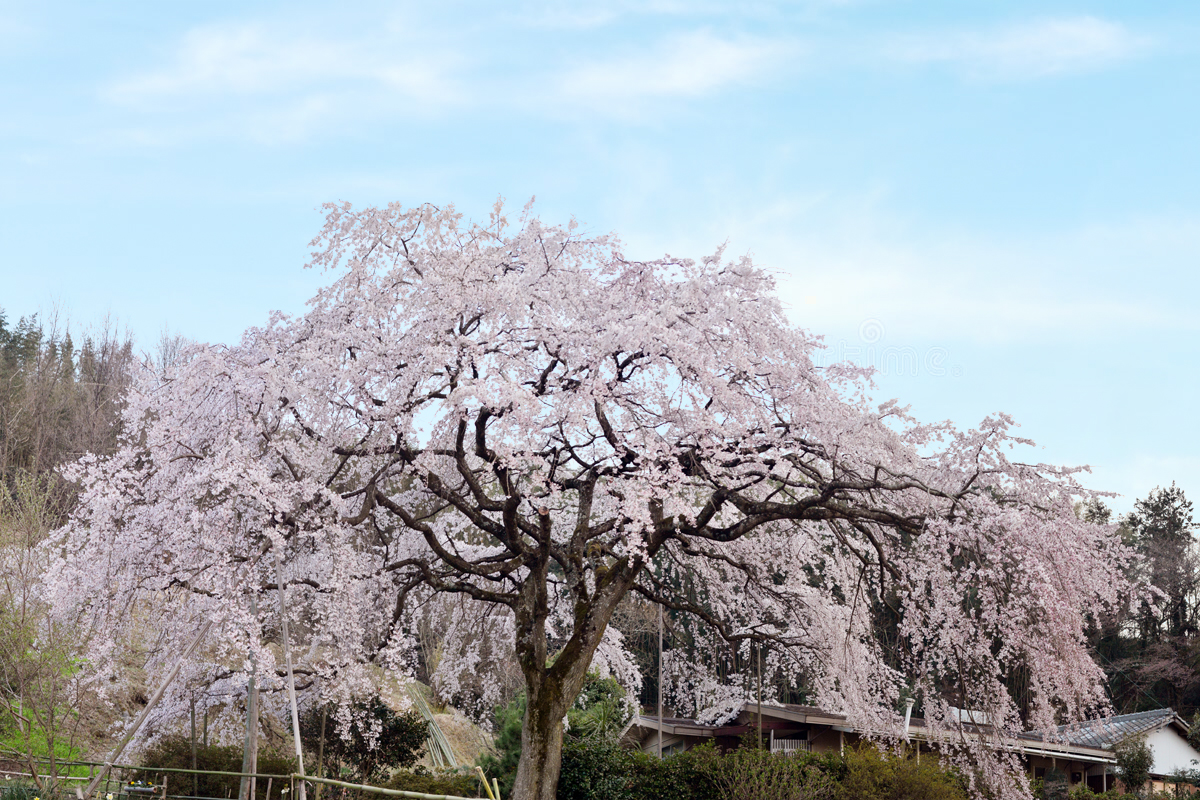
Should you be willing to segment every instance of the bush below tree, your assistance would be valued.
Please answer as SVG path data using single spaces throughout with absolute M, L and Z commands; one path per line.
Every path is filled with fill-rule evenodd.
M 774 754 L 746 746 L 722 755 L 710 744 L 660 759 L 647 754 L 625 750 L 612 743 L 569 739 L 565 744 L 557 800 L 965 800 L 966 792 L 960 779 L 929 757 L 919 764 L 915 759 L 882 752 L 871 746 L 845 750 L 845 754 Z
M 193 769 L 191 740 L 181 734 L 162 738 L 146 751 L 140 759 L 141 770 L 131 776 L 131 780 L 156 781 L 155 768 Z M 193 794 L 198 797 L 215 798 L 237 798 L 240 790 L 240 778 L 235 775 L 222 775 L 204 774 L 194 776 L 186 773 L 172 773 L 167 776 L 169 794 Z M 243 748 L 237 745 L 219 746 L 198 744 L 196 748 L 196 769 L 208 772 L 242 772 Z M 286 776 L 295 771 L 295 761 L 266 750 L 259 752 L 257 764 L 258 774 Z M 256 782 L 256 798 L 266 799 L 268 780 L 262 779 Z M 276 786 L 271 793 L 278 799 L 281 786 Z
M 431 771 L 419 765 L 411 770 L 405 769 L 395 771 L 388 781 L 380 785 L 384 788 L 412 792 L 473 798 L 486 796 L 481 787 L 479 779 L 475 774 L 451 771 Z

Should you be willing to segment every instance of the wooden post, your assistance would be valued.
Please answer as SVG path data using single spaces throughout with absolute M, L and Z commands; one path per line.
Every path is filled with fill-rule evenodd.
M 321 719 L 318 748 L 317 765 L 317 776 L 321 778 L 324 766 L 323 757 L 326 731 L 327 713 L 327 707 L 323 706 L 321 712 Z M 314 800 L 319 800 L 322 792 L 323 784 L 317 783 L 314 789 Z

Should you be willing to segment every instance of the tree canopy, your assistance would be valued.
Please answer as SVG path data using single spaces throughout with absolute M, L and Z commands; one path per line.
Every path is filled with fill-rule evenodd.
M 813 700 L 882 735 L 900 734 L 895 707 L 902 690 L 919 695 L 926 721 L 946 752 L 973 756 L 972 778 L 1002 796 L 1027 790 L 1014 758 L 965 733 L 954 706 L 986 712 L 997 739 L 1030 725 L 1043 729 L 1104 704 L 1103 675 L 1085 650 L 1084 623 L 1127 597 L 1129 552 L 1113 529 L 1077 519 L 1072 503 L 1094 499 L 1069 469 L 1017 460 L 1011 419 L 999 414 L 968 430 L 916 421 L 897 402 L 873 402 L 869 371 L 846 364 L 817 366 L 820 339 L 788 322 L 769 274 L 745 258 L 633 260 L 615 237 L 586 235 L 576 224 L 548 226 L 526 211 L 511 225 L 499 204 L 485 224 L 468 224 L 451 208 L 330 206 L 310 264 L 332 275 L 302 316 L 277 315 L 232 347 L 193 347 L 162 369 L 145 368 L 129 395 L 123 445 L 112 457 L 86 457 L 68 473 L 83 487 L 79 508 L 58 539 L 65 557 L 54 573 L 56 597 L 69 606 L 87 599 L 110 642 L 152 613 L 172 619 L 161 631 L 164 646 L 187 637 L 207 617 L 220 623 L 204 669 L 242 661 L 251 647 L 267 686 L 275 672 L 273 602 L 264 599 L 251 616 L 249 597 L 279 590 L 273 559 L 279 557 L 295 629 L 304 635 L 302 664 L 329 696 L 349 696 L 369 683 L 371 665 L 413 671 L 422 657 L 413 635 L 431 599 L 457 596 L 461 605 L 446 634 L 466 642 L 436 667 L 445 676 L 486 674 L 497 659 L 518 661 L 528 698 L 514 797 L 552 799 L 558 775 L 563 719 L 592 668 L 633 685 L 640 679 L 611 620 L 617 605 L 632 595 L 684 615 L 736 649 L 767 642 L 769 659 L 804 676 Z M 745 690 L 719 686 L 694 663 L 674 668 L 716 717 Z M 1022 719 L 1008 684 L 1020 672 L 1029 700 Z M 881 644 L 880 625 L 891 628 L 899 648 Z M 96 646 L 96 664 L 114 651 Z

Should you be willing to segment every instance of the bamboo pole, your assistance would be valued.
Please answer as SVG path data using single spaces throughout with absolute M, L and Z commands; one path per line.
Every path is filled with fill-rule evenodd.
M 420 686 L 415 683 L 408 683 L 407 692 L 418 711 L 428 725 L 427 746 L 427 753 L 435 767 L 452 768 L 459 766 L 450 744 L 439 724 Z
M 347 789 L 381 794 L 386 796 L 412 798 L 416 800 L 475 800 L 472 798 L 465 798 L 460 796 L 424 793 L 355 784 L 327 778 L 320 778 L 312 776 L 307 776 L 294 775 L 293 778 L 306 780 L 321 784 L 325 784 Z
M 275 556 L 276 576 L 281 623 L 282 641 L 287 671 L 289 696 L 298 774 L 305 775 L 303 759 L 300 728 L 292 659 L 291 654 L 288 621 L 286 612 L 285 589 L 279 552 L 276 549 Z M 306 789 L 304 781 L 300 781 L 298 800 L 306 800 Z M 322 738 L 324 722 L 324 715 L 322 721 Z
M 481 766 L 476 765 L 475 769 L 481 782 L 484 790 L 489 800 L 500 800 L 498 793 L 494 794 L 491 786 Z

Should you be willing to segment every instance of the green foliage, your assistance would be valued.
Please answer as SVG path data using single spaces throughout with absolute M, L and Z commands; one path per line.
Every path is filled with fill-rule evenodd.
M 961 782 L 930 757 L 923 761 L 882 753 L 872 745 L 839 753 L 782 755 L 746 745 L 723 755 L 711 743 L 660 759 L 652 755 L 626 750 L 618 745 L 617 736 L 626 722 L 623 690 L 613 681 L 592 677 L 569 714 L 569 733 L 564 739 L 560 776 L 557 793 L 558 800 L 965 800 L 966 794 Z M 499 778 L 502 798 L 510 797 L 521 749 L 521 730 L 526 704 L 523 696 L 496 711 L 496 753 L 483 756 L 479 762 L 489 776 Z M 756 744 L 753 736 L 745 744 Z
M 0 787 L 0 800 L 34 800 L 40 796 L 40 790 L 35 786 L 22 783 L 7 785 Z
M 52 748 L 56 761 L 68 761 L 82 759 L 83 753 L 80 748 L 72 746 L 69 741 L 48 736 L 43 726 L 34 723 L 29 725 L 23 733 L 14 726 L 8 727 L 0 733 L 0 751 L 21 753 L 32 752 L 35 759 L 41 760 L 48 759 Z M 58 768 L 58 776 L 79 776 L 87 774 L 87 767 Z M 70 715 L 70 711 L 62 710 L 61 714 L 64 718 Z
M 40 546 L 57 519 L 54 507 L 54 478 L 19 469 L 0 482 L 0 606 L 0 749 L 21 755 L 26 771 L 40 771 L 37 759 L 73 759 L 81 755 L 75 743 L 79 736 L 81 688 L 74 677 L 77 671 L 78 632 L 72 625 L 50 619 L 36 589 L 48 564 L 48 553 Z M 63 775 L 55 763 L 50 772 Z
M 839 787 L 821 767 L 820 761 L 806 754 L 774 754 L 762 749 L 744 747 L 733 751 L 714 763 L 713 780 L 722 791 L 722 796 L 731 800 L 832 800 L 838 796 Z M 893 797 L 889 794 L 855 794 L 848 795 L 856 800 Z
M 1107 793 L 1097 793 L 1085 786 L 1078 786 L 1071 790 L 1068 796 L 1069 800 L 1138 800 L 1137 796 L 1132 794 L 1123 794 L 1110 789 Z M 1041 797 L 1036 792 L 1034 797 Z
M 1117 763 L 1117 776 L 1129 791 L 1138 794 L 1149 777 L 1149 772 L 1153 765 L 1153 753 L 1144 738 L 1132 737 L 1118 744 L 1113 750 Z
M 1042 785 L 1042 800 L 1067 800 L 1070 786 L 1068 776 L 1060 770 L 1053 768 L 1046 772 Z
M 1135 548 L 1141 557 L 1129 565 L 1127 574 L 1137 582 L 1151 584 L 1163 593 L 1155 599 L 1141 598 L 1131 616 L 1110 615 L 1095 619 L 1089 635 L 1091 648 L 1107 674 L 1107 689 L 1118 714 L 1171 707 L 1187 719 L 1200 705 L 1200 688 L 1195 667 L 1200 634 L 1200 553 L 1194 536 L 1196 529 L 1193 504 L 1175 483 L 1165 488 L 1156 488 L 1135 502 L 1134 511 L 1117 519 L 1098 501 L 1093 503 L 1094 509 L 1082 508 L 1083 519 L 1102 523 L 1118 521 L 1120 534 L 1127 545 Z
M 614 741 L 607 739 L 580 739 L 568 738 L 564 741 L 562 763 L 557 795 L 558 800 L 607 800 L 628 795 L 630 767 L 632 754 L 624 750 Z
M 182 734 L 162 738 L 144 753 L 140 759 L 140 769 L 131 776 L 131 780 L 140 780 L 157 783 L 162 782 L 154 773 L 155 768 L 192 769 L 192 752 L 190 739 Z M 172 773 L 167 776 L 169 793 L 173 794 L 192 793 L 194 776 L 197 796 L 214 798 L 237 797 L 240 786 L 240 777 L 227 775 L 193 775 Z M 197 744 L 196 768 L 204 771 L 241 773 L 244 749 L 238 745 L 218 746 Z M 295 762 L 291 759 L 266 751 L 259 751 L 258 774 L 289 776 L 295 770 Z M 267 783 L 265 779 L 256 782 L 256 798 L 266 798 Z M 279 797 L 277 785 L 272 794 Z
M 656 800 L 660 798 L 680 798 L 684 800 L 724 800 L 723 791 L 714 778 L 721 755 L 713 743 L 709 742 L 686 751 L 669 756 L 661 760 L 654 755 L 638 752 L 630 753 L 630 786 L 629 791 L 631 800 Z
M 607 769 L 625 770 L 629 765 L 623 763 L 620 767 L 610 765 L 609 759 L 621 760 L 622 756 L 615 743 L 632 713 L 626 702 L 626 692 L 614 678 L 600 678 L 593 672 L 588 677 L 575 703 L 568 711 L 568 731 L 564 739 L 563 771 L 573 771 L 583 783 L 577 791 L 586 792 L 584 785 L 607 785 Z M 497 709 L 494 716 L 497 734 L 494 745 L 495 754 L 483 754 L 477 762 L 489 777 L 497 777 L 502 798 L 509 798 L 514 783 L 521 750 L 521 731 L 526 708 L 526 699 L 523 694 L 506 706 Z M 579 797 L 592 796 L 587 794 L 574 794 Z
M 385 788 L 396 790 L 432 794 L 439 794 L 463 797 L 485 797 L 477 775 L 453 771 L 441 771 L 433 772 L 420 765 L 411 770 L 397 770 L 386 783 L 380 784 Z
M 484 770 L 489 779 L 496 778 L 499 782 L 501 798 L 509 798 L 515 780 L 521 749 L 521 731 L 526 708 L 526 699 L 523 694 L 506 706 L 495 709 L 495 719 L 497 735 L 494 744 L 496 754 L 483 754 L 477 762 Z
M 395 713 L 377 697 L 370 701 L 354 705 L 348 740 L 339 734 L 334 709 L 310 708 L 300 720 L 301 740 L 306 752 L 315 754 L 322 751 L 324 774 L 339 777 L 342 767 L 349 767 L 353 781 L 365 783 L 378 779 L 384 771 L 394 768 L 410 768 L 415 764 L 424 748 L 428 734 L 428 723 L 416 712 Z M 324 742 L 322 747 L 322 727 L 324 727 Z
M 935 758 L 927 758 L 919 764 L 916 758 L 881 753 L 876 747 L 865 746 L 846 750 L 844 758 L 846 774 L 835 797 L 856 800 L 965 800 L 966 795 L 963 787 L 953 774 L 941 768 Z
M 626 692 L 614 678 L 601 678 L 592 672 L 588 678 L 576 702 L 568 711 L 568 736 L 578 739 L 616 739 L 632 715 L 632 710 L 626 702 Z
M 1189 724 L 1189 728 L 1187 736 L 1188 743 L 1195 749 L 1200 750 L 1200 711 L 1196 711 L 1193 715 Z
M 664 758 L 623 750 L 609 742 L 568 741 L 564 744 L 563 765 L 558 790 L 558 800 L 786 800 L 965 800 L 965 790 L 956 776 L 940 768 L 935 759 L 926 759 L 921 763 L 867 746 L 840 753 L 778 755 L 754 748 L 741 748 L 722 755 L 710 744 Z

